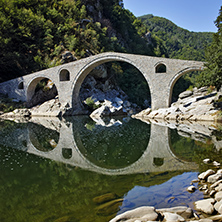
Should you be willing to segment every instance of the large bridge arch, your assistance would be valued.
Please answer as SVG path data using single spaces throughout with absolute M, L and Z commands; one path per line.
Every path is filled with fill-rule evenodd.
M 31 100 L 35 93 L 36 87 L 39 82 L 44 79 L 47 79 L 52 81 L 56 88 L 58 93 L 59 93 L 58 87 L 54 79 L 47 75 L 38 75 L 33 78 L 28 82 L 26 88 L 25 86 L 26 100 L 26 101 L 28 105 L 31 101 Z
M 150 84 L 151 80 L 150 79 L 148 74 L 147 76 L 137 63 L 126 57 L 118 55 L 118 52 L 116 55 L 115 53 L 113 54 L 109 53 L 111 54 L 101 54 L 101 56 L 97 58 L 92 60 L 83 67 L 82 67 L 75 77 L 72 83 L 72 93 L 73 91 L 72 98 L 72 107 L 76 108 L 80 108 L 82 106 L 80 101 L 79 98 L 79 94 L 81 86 L 84 80 L 89 73 L 96 67 L 105 63 L 112 62 L 124 62 L 129 64 L 136 68 L 143 76 L 145 79 L 150 89 Z
M 200 71 L 204 68 L 203 67 L 197 66 L 192 66 L 181 70 L 177 73 L 176 73 L 174 77 L 170 80 L 168 88 L 169 92 L 169 96 L 168 107 L 171 105 L 172 99 L 173 89 L 176 82 L 184 75 L 190 72 L 195 71 Z

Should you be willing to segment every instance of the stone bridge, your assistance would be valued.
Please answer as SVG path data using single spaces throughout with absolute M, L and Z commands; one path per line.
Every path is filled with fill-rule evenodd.
M 168 127 L 151 124 L 151 133 L 149 141 L 147 141 L 148 145 L 143 154 L 133 163 L 125 167 L 117 169 L 112 169 L 104 168 L 93 163 L 82 153 L 76 143 L 80 138 L 75 138 L 73 129 L 77 127 L 71 122 L 68 124 L 57 119 L 57 123 L 52 121 L 50 119 L 39 118 L 39 123 L 41 122 L 47 128 L 55 129 L 55 126 L 59 126 L 59 140 L 57 145 L 52 151 L 41 151 L 33 144 L 30 138 L 30 132 L 28 127 L 26 128 L 22 127 L 15 130 L 5 138 L 1 139 L 2 135 L 0 130 L 0 144 L 24 151 L 28 153 L 32 154 L 76 167 L 96 172 L 101 174 L 112 175 L 123 175 L 141 173 L 175 171 L 183 171 L 198 170 L 198 165 L 192 162 L 188 162 L 178 159 L 171 150 L 169 135 L 169 129 Z M 70 154 L 68 157 L 64 156 L 64 151 L 68 149 Z M 155 164 L 156 159 L 160 160 L 161 164 Z
M 173 86 L 180 77 L 190 71 L 202 70 L 204 66 L 203 62 L 183 60 L 138 55 L 112 52 L 106 52 L 76 61 L 30 74 L 25 76 L 8 81 L 0 84 L 0 93 L 8 94 L 8 96 L 23 101 L 29 102 L 34 94 L 36 85 L 41 79 L 48 78 L 56 85 L 60 103 L 67 105 L 74 110 L 77 109 L 81 109 L 81 103 L 79 99 L 79 93 L 81 85 L 83 81 L 93 68 L 104 63 L 109 62 L 117 61 L 129 63 L 139 70 L 148 83 L 151 95 L 151 105 L 152 109 L 165 108 L 170 106 L 171 101 Z

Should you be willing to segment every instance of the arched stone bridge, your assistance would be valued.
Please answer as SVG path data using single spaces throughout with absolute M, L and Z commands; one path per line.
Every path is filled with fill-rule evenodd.
M 123 175 L 141 173 L 175 171 L 183 171 L 198 170 L 198 165 L 193 162 L 188 162 L 178 159 L 171 150 L 169 135 L 169 129 L 168 127 L 151 124 L 151 134 L 147 147 L 142 155 L 133 163 L 126 167 L 115 169 L 110 169 L 101 167 L 90 161 L 80 150 L 76 143 L 79 138 L 75 138 L 73 130 L 75 127 L 71 121 L 67 124 L 57 119 L 54 121 L 50 121 L 50 119 L 39 118 L 39 124 L 44 124 L 46 128 L 54 127 L 58 125 L 60 126 L 59 133 L 59 140 L 57 146 L 53 150 L 45 152 L 40 150 L 36 147 L 35 147 L 30 138 L 30 133 L 29 128 L 22 127 L 15 130 L 5 138 L 0 140 L 0 144 L 24 151 L 28 153 L 32 154 L 66 164 L 102 174 L 111 175 Z M 68 158 L 63 155 L 63 150 L 69 150 L 71 155 Z M 157 166 L 155 163 L 155 159 L 161 160 L 162 164 Z M 2 136 L 0 131 L 0 138 Z
M 82 82 L 92 69 L 99 65 L 107 62 L 118 61 L 129 63 L 139 70 L 145 78 L 149 86 L 151 95 L 151 105 L 152 109 L 165 108 L 170 106 L 173 86 L 180 77 L 190 71 L 202 70 L 204 66 L 203 62 L 183 60 L 138 55 L 112 52 L 106 52 L 66 64 L 37 72 L 18 78 L 0 84 L 0 93 L 8 94 L 10 97 L 29 102 L 34 94 L 36 85 L 41 79 L 46 78 L 50 79 L 55 84 L 57 88 L 60 103 L 67 105 L 75 110 L 81 108 L 81 104 L 79 98 L 79 93 Z

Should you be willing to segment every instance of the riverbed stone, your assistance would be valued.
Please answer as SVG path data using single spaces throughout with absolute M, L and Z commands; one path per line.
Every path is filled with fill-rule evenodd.
M 211 219 L 213 221 L 222 221 L 222 215 L 215 215 L 208 218 Z
M 214 207 L 217 212 L 221 214 L 222 214 L 222 200 L 218 201 L 220 202 L 215 203 Z
M 207 182 L 210 183 L 214 183 L 219 180 L 222 179 L 222 173 L 217 173 L 212 175 L 211 175 L 207 178 Z
M 129 219 L 136 219 L 143 218 L 150 221 L 156 221 L 158 217 L 158 213 L 156 211 L 154 207 L 146 206 L 142 207 L 140 207 L 126 212 L 117 216 L 111 220 L 110 221 L 110 222 L 127 221 Z
M 185 91 L 179 94 L 179 98 L 182 99 L 183 99 L 192 95 L 194 93 L 192 91 L 188 90 L 186 91 Z
M 215 189 L 215 191 L 220 192 L 218 191 L 222 191 L 222 183 L 220 183 Z
M 196 189 L 196 187 L 192 185 L 193 186 L 189 186 L 187 189 L 188 192 L 194 192 Z
M 208 158 L 207 158 L 202 161 L 206 164 L 208 164 L 212 161 Z
M 203 218 L 205 219 L 200 219 L 199 222 L 213 222 L 213 220 L 208 218 Z
M 222 180 L 218 180 L 220 181 L 217 181 L 210 186 L 210 189 L 214 189 L 215 188 L 220 184 L 222 183 Z
M 215 199 L 217 202 L 221 200 L 222 200 L 222 191 L 220 191 L 215 194 Z
M 208 170 L 202 173 L 198 176 L 198 179 L 205 180 L 211 175 L 216 173 L 215 172 L 215 171 L 211 169 Z
M 181 216 L 175 213 L 165 212 L 163 213 L 164 217 L 164 221 L 169 222 L 181 222 L 186 220 Z
M 215 201 L 213 198 L 208 198 L 210 199 L 206 199 L 197 201 L 194 203 L 196 210 L 198 210 L 210 215 L 214 212 L 214 208 L 213 203 L 214 205 Z
M 220 167 L 218 166 L 222 165 L 218 162 L 216 161 L 213 161 L 213 165 L 216 166 Z
M 212 198 L 216 193 L 216 191 L 215 190 L 211 190 L 209 194 Z
M 181 216 L 186 219 L 191 218 L 193 215 L 193 210 L 191 208 L 184 206 L 176 206 L 178 207 L 167 208 L 157 209 L 156 211 L 160 213 L 168 212 L 171 213 L 177 214 Z

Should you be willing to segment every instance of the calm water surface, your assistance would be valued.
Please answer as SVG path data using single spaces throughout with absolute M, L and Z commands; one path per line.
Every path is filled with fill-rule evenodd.
M 149 124 L 131 118 L 109 119 L 94 121 L 87 117 L 78 117 L 64 120 L 44 118 L 35 118 L 29 123 L 0 122 L 0 222 L 52 221 L 59 222 L 106 222 L 118 214 L 140 206 L 153 206 L 157 208 L 185 205 L 193 208 L 193 202 L 204 197 L 200 191 L 190 194 L 186 190 L 192 180 L 196 178 L 199 172 L 209 168 L 201 162 L 206 157 L 220 162 L 222 156 L 220 147 L 221 133 L 209 127 L 205 130 L 211 132 L 210 136 L 201 132 L 192 133 L 166 127 L 156 124 Z

